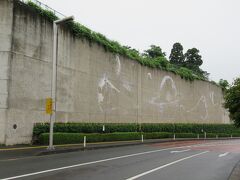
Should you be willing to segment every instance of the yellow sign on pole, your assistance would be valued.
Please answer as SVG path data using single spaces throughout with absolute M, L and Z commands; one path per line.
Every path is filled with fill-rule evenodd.
M 47 98 L 46 101 L 46 113 L 50 115 L 52 114 L 52 105 L 53 103 L 52 98 Z

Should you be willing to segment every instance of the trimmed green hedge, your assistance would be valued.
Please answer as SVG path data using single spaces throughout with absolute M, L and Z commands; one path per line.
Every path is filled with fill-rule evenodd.
M 83 143 L 83 140 L 84 136 L 87 136 L 87 142 L 105 142 L 116 141 L 135 140 L 140 140 L 141 138 L 141 134 L 136 132 L 137 133 L 117 133 L 99 134 L 94 133 L 90 134 L 74 133 L 54 133 L 54 144 L 66 144 Z M 39 140 L 40 144 L 48 144 L 49 140 L 49 133 L 44 133 L 39 136 Z
M 66 144 L 76 144 L 83 143 L 84 136 L 88 137 L 87 138 L 87 142 L 89 143 L 94 142 L 103 142 L 120 141 L 141 140 L 141 137 L 142 133 L 138 132 L 131 132 L 127 133 L 108 133 L 104 134 L 94 133 L 90 134 L 76 133 L 54 133 L 54 143 L 55 145 Z M 160 139 L 173 138 L 173 133 L 165 132 L 154 132 L 152 133 L 143 133 L 144 139 Z M 47 145 L 49 142 L 49 133 L 44 133 L 39 136 L 39 143 L 42 144 Z M 176 133 L 176 138 L 197 138 L 197 134 L 191 133 Z M 219 138 L 222 137 L 231 137 L 231 135 L 229 134 L 223 133 L 219 134 L 211 133 L 207 133 L 207 138 L 216 138 L 217 134 Z M 235 133 L 233 137 L 240 137 L 240 133 Z M 204 134 L 199 134 L 201 139 L 202 138 L 204 137 Z
M 240 129 L 228 124 L 172 124 L 146 124 L 148 123 L 142 124 L 135 124 L 131 123 L 121 124 L 111 124 L 107 123 L 106 125 L 105 123 L 105 131 L 104 133 L 125 132 L 143 132 L 150 133 L 154 132 L 187 133 L 195 133 L 199 134 L 203 133 L 202 130 L 205 132 L 210 133 L 224 133 L 229 134 L 240 133 Z M 55 123 L 54 126 L 54 132 L 71 133 L 103 133 L 102 129 L 103 129 L 103 124 L 97 123 Z M 49 131 L 49 123 L 38 123 L 34 125 L 33 134 L 34 136 L 38 136 L 43 133 L 48 133 Z
M 150 133 L 144 133 L 143 135 L 145 140 L 146 139 L 162 139 L 169 138 L 173 138 L 173 134 L 168 132 L 154 132 Z
M 74 133 L 103 133 L 103 124 L 97 123 L 55 123 L 54 126 L 54 132 Z M 139 130 L 140 126 L 137 124 L 130 124 L 132 123 L 126 124 L 115 124 L 107 123 L 109 124 L 104 124 L 105 126 L 105 133 L 122 132 L 139 132 Z M 48 133 L 49 131 L 49 123 L 39 123 L 35 124 L 33 131 L 34 136 L 37 136 L 41 134 L 42 133 Z
M 232 135 L 232 137 L 240 137 L 239 134 L 240 133 L 234 133 L 230 135 Z
M 110 133 L 102 134 L 94 133 L 90 134 L 76 133 L 54 133 L 54 144 L 68 144 L 83 143 L 83 139 L 85 135 L 87 138 L 87 142 L 103 142 L 120 141 L 139 140 L 141 140 L 141 134 L 143 133 L 135 132 L 132 132 L 128 133 Z M 144 135 L 144 139 L 156 139 L 173 138 L 173 133 L 161 132 L 159 133 L 145 133 Z M 39 143 L 42 144 L 48 144 L 49 140 L 49 133 L 44 133 L 39 136 Z M 196 137 L 196 136 L 197 135 L 193 136 Z
M 197 134 L 191 133 L 176 133 L 175 136 L 177 138 L 197 138 Z

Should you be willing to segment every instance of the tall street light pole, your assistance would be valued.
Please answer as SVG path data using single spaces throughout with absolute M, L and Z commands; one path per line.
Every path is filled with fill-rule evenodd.
M 53 131 L 54 123 L 56 119 L 56 100 L 57 82 L 57 63 L 58 45 L 58 26 L 65 23 L 69 21 L 73 21 L 75 17 L 71 16 L 70 16 L 53 22 L 53 52 L 52 77 L 52 78 L 51 97 L 53 102 L 53 111 L 51 115 L 50 116 L 50 130 L 49 141 L 49 145 L 48 149 L 51 150 L 55 149 L 54 148 L 53 143 Z

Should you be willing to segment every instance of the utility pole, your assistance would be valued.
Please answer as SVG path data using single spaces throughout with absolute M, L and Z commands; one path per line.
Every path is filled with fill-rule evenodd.
M 48 150 L 52 150 L 54 149 L 53 142 L 53 131 L 54 123 L 56 119 L 56 101 L 57 83 L 57 63 L 58 45 L 58 26 L 67 22 L 75 20 L 73 16 L 70 16 L 53 22 L 53 52 L 52 77 L 51 92 L 51 96 L 53 103 L 53 111 L 50 116 L 50 130 L 49 141 L 49 145 Z

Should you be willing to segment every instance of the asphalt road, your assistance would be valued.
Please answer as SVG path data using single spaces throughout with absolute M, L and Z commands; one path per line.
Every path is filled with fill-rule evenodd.
M 133 146 L 83 151 L 43 156 L 24 156 L 14 159 L 0 156 L 0 179 L 42 179 L 61 180 L 65 179 L 88 180 L 94 179 L 101 180 L 134 180 L 132 179 L 161 180 L 227 180 L 233 168 L 240 160 L 240 140 L 224 140 L 220 141 L 196 141 L 174 142 L 155 144 Z

